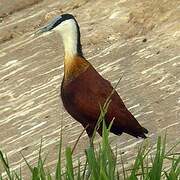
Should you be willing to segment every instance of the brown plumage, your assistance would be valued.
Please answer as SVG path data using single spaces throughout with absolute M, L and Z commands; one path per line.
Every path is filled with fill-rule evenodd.
M 65 15 L 58 16 L 51 22 L 46 26 L 39 30 L 38 33 L 45 32 L 54 29 L 57 33 L 61 35 L 63 42 L 65 51 L 64 70 L 64 76 L 61 87 L 61 97 L 65 108 L 72 117 L 82 124 L 85 129 L 87 127 L 86 131 L 89 137 L 91 138 L 100 114 L 100 105 L 104 105 L 105 102 L 110 95 L 113 90 L 113 88 L 109 82 L 103 78 L 83 56 L 80 40 L 80 33 L 78 24 L 76 20 L 72 15 L 68 14 L 63 14 Z M 105 121 L 108 126 L 113 119 L 113 123 L 110 131 L 117 135 L 119 135 L 124 132 L 131 135 L 135 137 L 139 137 L 146 138 L 145 134 L 148 133 L 148 130 L 141 126 L 135 118 L 127 109 L 120 97 L 115 90 L 111 97 L 111 101 L 108 107 L 107 112 L 105 116 Z M 101 135 L 102 127 L 101 125 L 97 132 Z
M 98 118 L 100 114 L 100 104 L 103 105 L 108 97 L 111 93 L 113 89 L 110 83 L 106 80 L 95 70 L 91 64 L 82 57 L 76 56 L 73 61 L 71 61 L 75 63 L 70 67 L 65 67 L 65 72 L 61 87 L 61 97 L 65 108 L 71 116 L 82 124 L 84 128 L 87 127 L 86 131 L 89 137 L 92 137 L 94 129 L 96 125 Z M 144 138 L 146 137 L 144 133 L 149 133 L 146 129 L 142 127 L 134 117 L 127 109 L 124 104 L 117 92 L 115 91 L 111 97 L 111 102 L 109 105 L 107 113 L 105 117 L 105 121 L 108 126 L 114 117 L 112 128 L 109 130 L 118 136 L 124 132 L 136 137 L 140 137 Z M 101 136 L 101 131 L 102 127 L 97 131 Z M 70 68 L 69 71 L 66 71 L 66 68 Z M 70 60 L 65 60 L 65 62 Z

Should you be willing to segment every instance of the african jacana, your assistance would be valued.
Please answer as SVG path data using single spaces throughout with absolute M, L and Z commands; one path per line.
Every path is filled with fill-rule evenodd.
M 73 15 L 69 14 L 64 14 L 57 17 L 47 25 L 39 30 L 40 33 L 52 30 L 54 30 L 61 35 L 64 46 L 65 53 L 64 64 L 64 75 L 63 80 L 61 86 L 61 96 L 63 104 L 65 108 L 72 117 L 82 124 L 83 127 L 86 128 L 87 135 L 91 138 L 99 116 L 100 114 L 100 104 L 103 105 L 108 97 L 109 97 L 113 89 L 109 81 L 105 80 L 94 68 L 84 57 L 83 54 L 80 39 L 80 30 L 77 22 Z M 115 90 L 111 97 L 111 101 L 108 108 L 105 118 L 106 125 L 108 126 L 113 119 L 113 123 L 110 131 L 117 135 L 120 135 L 124 132 L 131 135 L 135 137 L 139 137 L 146 138 L 146 133 L 148 133 L 148 130 L 141 126 L 132 114 L 128 110 L 124 104 L 122 100 Z M 101 125 L 97 131 L 102 136 L 102 127 Z

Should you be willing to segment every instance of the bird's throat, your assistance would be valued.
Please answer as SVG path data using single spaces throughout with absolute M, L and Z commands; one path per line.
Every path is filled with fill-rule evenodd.
M 73 57 L 77 55 L 78 51 L 77 53 L 77 39 L 76 37 L 68 36 L 70 37 L 65 37 L 63 38 L 64 50 L 65 59 L 73 59 Z

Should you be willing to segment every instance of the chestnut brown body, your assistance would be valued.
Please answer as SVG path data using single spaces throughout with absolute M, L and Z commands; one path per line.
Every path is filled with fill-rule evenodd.
M 76 56 L 71 62 L 71 66 L 65 64 L 65 72 L 61 87 L 61 97 L 65 108 L 72 117 L 82 124 L 84 128 L 87 127 L 86 131 L 89 137 L 92 137 L 92 135 L 100 114 L 100 105 L 104 105 L 105 101 L 110 95 L 113 90 L 113 88 L 110 83 L 101 76 L 93 67 L 90 63 L 83 58 Z M 108 126 L 113 119 L 113 123 L 110 131 L 118 136 L 124 132 L 131 135 L 135 137 L 139 137 L 146 138 L 144 133 L 148 133 L 147 129 L 141 126 L 131 113 L 127 109 L 122 100 L 115 90 L 111 97 L 111 101 L 108 107 L 107 113 L 105 116 L 105 121 Z M 102 126 L 98 129 L 98 133 L 101 135 Z M 65 62 L 70 62 L 70 60 L 65 59 Z

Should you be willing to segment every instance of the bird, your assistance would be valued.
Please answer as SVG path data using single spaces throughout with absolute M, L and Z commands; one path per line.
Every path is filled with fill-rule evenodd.
M 68 113 L 76 120 L 81 123 L 90 139 L 92 138 L 95 129 L 100 115 L 101 111 L 100 105 L 103 106 L 108 98 L 110 99 L 104 119 L 106 126 L 111 125 L 110 131 L 116 135 L 121 135 L 122 133 L 126 133 L 137 138 L 139 137 L 143 138 L 147 138 L 146 134 L 148 133 L 148 130 L 140 125 L 136 119 L 127 108 L 119 95 L 108 80 L 104 79 L 91 64 L 85 58 L 82 50 L 80 28 L 76 19 L 72 14 L 63 14 L 57 16 L 51 21 L 46 25 L 38 30 L 38 34 L 45 33 L 43 32 L 53 31 L 60 35 L 64 46 L 64 74 L 63 79 L 61 85 L 61 98 L 64 106 Z M 98 126 L 97 131 L 101 137 L 102 135 L 102 123 Z

